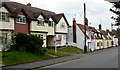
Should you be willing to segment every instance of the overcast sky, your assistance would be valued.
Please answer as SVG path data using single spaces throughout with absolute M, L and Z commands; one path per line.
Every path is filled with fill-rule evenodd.
M 113 6 L 111 3 L 110 3 L 106 1 L 102 0 L 12 0 L 10 1 L 15 1 L 21 3 L 26 4 L 30 2 L 34 8 L 35 7 L 41 8 L 43 9 L 52 11 L 58 14 L 59 13 L 64 13 L 70 25 L 72 25 L 72 22 L 73 18 L 76 18 L 76 22 L 80 24 L 84 24 L 83 21 L 84 15 L 83 11 L 84 7 L 83 9 L 83 4 L 86 3 L 87 11 L 87 16 L 89 23 L 89 25 L 97 28 L 98 28 L 98 25 L 101 24 L 102 24 L 102 29 L 110 29 L 111 31 L 111 23 L 114 23 L 115 25 L 115 21 L 111 19 L 111 16 L 115 16 L 116 15 L 108 10 Z M 91 22 L 91 25 L 90 24 Z

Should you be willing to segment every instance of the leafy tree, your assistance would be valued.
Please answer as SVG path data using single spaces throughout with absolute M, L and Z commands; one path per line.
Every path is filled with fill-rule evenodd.
M 120 24 L 120 2 L 114 2 L 113 5 L 114 5 L 113 8 L 112 8 L 109 10 L 117 15 L 117 17 L 112 16 L 111 18 L 115 20 L 116 21 L 116 25 L 119 26 Z M 113 9 L 114 8 L 116 9 Z

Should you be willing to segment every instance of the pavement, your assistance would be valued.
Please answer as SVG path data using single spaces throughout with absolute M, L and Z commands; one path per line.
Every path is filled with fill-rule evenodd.
M 22 68 L 22 70 L 25 69 L 25 70 L 28 69 L 34 69 L 43 67 L 56 64 L 65 62 L 77 59 L 84 57 L 84 56 L 85 55 L 81 54 L 70 53 L 70 56 L 67 56 L 59 58 L 52 59 L 48 60 L 38 61 L 29 63 L 16 65 L 10 66 L 4 66 L 1 68 L 5 69 L 9 69 L 7 68 L 11 69 Z

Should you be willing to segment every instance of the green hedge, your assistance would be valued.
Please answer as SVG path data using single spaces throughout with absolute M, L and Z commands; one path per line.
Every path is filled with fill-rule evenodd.
M 13 51 L 27 52 L 34 53 L 37 55 L 44 55 L 46 51 L 46 49 L 42 47 L 43 43 L 43 40 L 35 35 L 29 35 L 21 33 L 18 33 L 13 40 L 13 44 L 10 50 Z

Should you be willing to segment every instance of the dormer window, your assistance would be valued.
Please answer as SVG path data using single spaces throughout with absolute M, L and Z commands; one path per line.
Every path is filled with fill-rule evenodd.
M 0 21 L 7 21 L 5 22 L 9 21 L 9 14 L 4 12 L 0 12 Z
M 65 23 L 63 22 L 61 22 L 61 28 L 65 28 Z
M 53 27 L 53 21 L 49 21 L 48 23 L 48 27 L 49 26 Z
M 16 23 L 26 24 L 26 17 L 22 15 L 18 15 L 20 16 L 16 18 Z
M 36 24 L 40 25 L 44 25 L 44 19 L 38 18 L 38 23 Z

